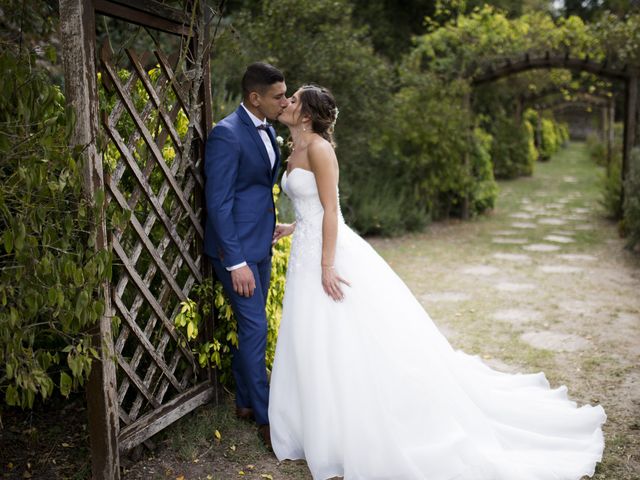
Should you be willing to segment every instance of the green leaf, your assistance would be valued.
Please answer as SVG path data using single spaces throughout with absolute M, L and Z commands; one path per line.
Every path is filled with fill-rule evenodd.
M 71 391 L 71 390 L 73 383 L 72 378 L 65 372 L 61 372 L 60 379 L 60 391 L 63 396 L 68 397 Z
M 5 402 L 10 406 L 15 406 L 19 405 L 20 398 L 17 390 L 15 386 L 13 385 L 8 385 L 5 394 Z
M 10 254 L 13 250 L 14 242 L 14 238 L 13 233 L 11 229 L 7 229 L 3 235 L 5 251 Z

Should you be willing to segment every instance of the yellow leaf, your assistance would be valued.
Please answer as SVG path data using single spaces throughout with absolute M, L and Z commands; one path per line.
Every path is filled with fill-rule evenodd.
M 261 478 L 263 478 L 269 480 L 273 480 L 273 479 L 272 475 L 268 474 L 261 474 Z
M 236 445 L 231 445 L 230 449 L 233 451 L 236 451 Z
M 176 480 L 185 480 L 185 477 L 183 475 L 181 475 L 177 477 L 176 476 Z
M 250 464 L 245 466 L 248 470 L 252 470 L 256 467 L 254 465 Z
M 242 475 L 241 476 L 245 475 L 245 472 L 241 470 L 239 472 L 238 470 L 238 475 Z
M 221 433 L 216 429 L 214 432 L 215 439 L 216 438 L 219 442 L 221 439 Z

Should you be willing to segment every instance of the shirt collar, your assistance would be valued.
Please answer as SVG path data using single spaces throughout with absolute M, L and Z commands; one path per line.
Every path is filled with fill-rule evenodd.
M 267 123 L 267 119 L 261 120 L 255 116 L 252 112 L 248 110 L 244 104 L 245 103 L 241 103 L 241 105 L 247 113 L 254 124 L 257 127 L 261 125 L 266 125 Z

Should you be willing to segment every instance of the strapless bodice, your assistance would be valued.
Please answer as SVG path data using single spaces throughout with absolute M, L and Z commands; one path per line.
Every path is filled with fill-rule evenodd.
M 289 172 L 285 172 L 282 178 L 281 186 L 286 195 L 291 199 L 295 213 L 296 225 L 292 242 L 288 271 L 305 268 L 310 271 L 320 269 L 322 249 L 322 224 L 324 210 L 318 192 L 315 176 L 312 171 L 300 168 L 295 168 Z M 340 210 L 338 197 L 338 240 L 347 228 Z
M 286 172 L 283 176 L 281 184 L 283 190 L 291 200 L 293 204 L 297 224 L 321 222 L 324 210 L 321 203 L 317 187 L 315 176 L 312 171 L 301 168 L 295 168 L 290 172 Z M 338 200 L 339 222 L 343 221 L 339 205 L 339 197 Z

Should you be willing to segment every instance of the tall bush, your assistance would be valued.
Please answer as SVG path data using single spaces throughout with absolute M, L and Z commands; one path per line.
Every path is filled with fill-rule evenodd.
M 389 64 L 374 53 L 365 28 L 355 28 L 352 21 L 352 6 L 347 2 L 337 2 L 330 0 L 273 0 L 261 3 L 259 11 L 239 10 L 233 19 L 233 29 L 227 29 L 218 41 L 212 58 L 213 88 L 227 92 L 231 96 L 240 94 L 240 79 L 245 68 L 251 62 L 261 60 L 273 63 L 285 73 L 289 96 L 304 83 L 316 83 L 328 87 L 334 93 L 340 112 L 335 134 L 338 146 L 337 155 L 341 165 L 341 195 L 346 205 L 351 204 L 351 196 L 365 179 L 380 177 L 381 166 L 371 155 L 370 146 L 378 136 L 380 125 L 389 112 L 394 76 Z M 357 206 L 345 209 L 346 219 L 352 223 L 357 213 Z M 282 136 L 287 137 L 286 128 L 276 125 Z M 356 194 L 361 198 L 365 190 Z
M 627 247 L 634 250 L 640 243 L 640 148 L 635 147 L 632 151 L 628 176 L 625 182 L 625 194 L 623 210 L 624 214 L 624 231 L 628 236 Z
M 3 131 L 0 135 L 0 230 L 2 234 L 0 245 L 0 386 L 7 404 L 31 408 L 36 398 L 47 399 L 58 389 L 64 396 L 84 382 L 97 355 L 87 331 L 103 313 L 104 305 L 98 294 L 99 285 L 111 275 L 110 255 L 106 252 L 94 253 L 95 237 L 91 219 L 95 213 L 92 206 L 83 198 L 79 154 L 67 146 L 73 122 L 71 114 L 65 110 L 65 100 L 60 90 L 36 64 L 34 58 L 19 56 L 8 48 L 0 53 L 0 68 L 4 74 L 0 77 L 0 122 Z M 99 202 L 105 195 L 98 195 Z
M 424 73 L 417 73 L 407 66 L 402 75 L 403 86 L 395 96 L 393 106 L 376 143 L 376 155 L 386 161 L 386 177 L 389 184 L 401 183 L 407 195 L 407 212 L 420 208 L 434 219 L 460 214 L 465 205 L 474 205 L 477 211 L 484 210 L 483 205 L 492 205 L 496 191 L 486 186 L 494 183 L 489 160 L 481 151 L 486 142 L 476 140 L 465 100 L 469 87 L 464 80 L 447 82 L 435 75 Z M 479 187 L 478 182 L 488 184 Z
M 491 155 L 494 167 L 495 178 L 507 179 L 525 175 L 529 175 L 533 173 L 536 157 L 535 150 L 531 149 L 534 132 L 525 120 L 519 125 L 512 119 L 503 114 L 496 113 L 496 115 L 489 124 L 488 128 L 494 139 L 492 143 Z

